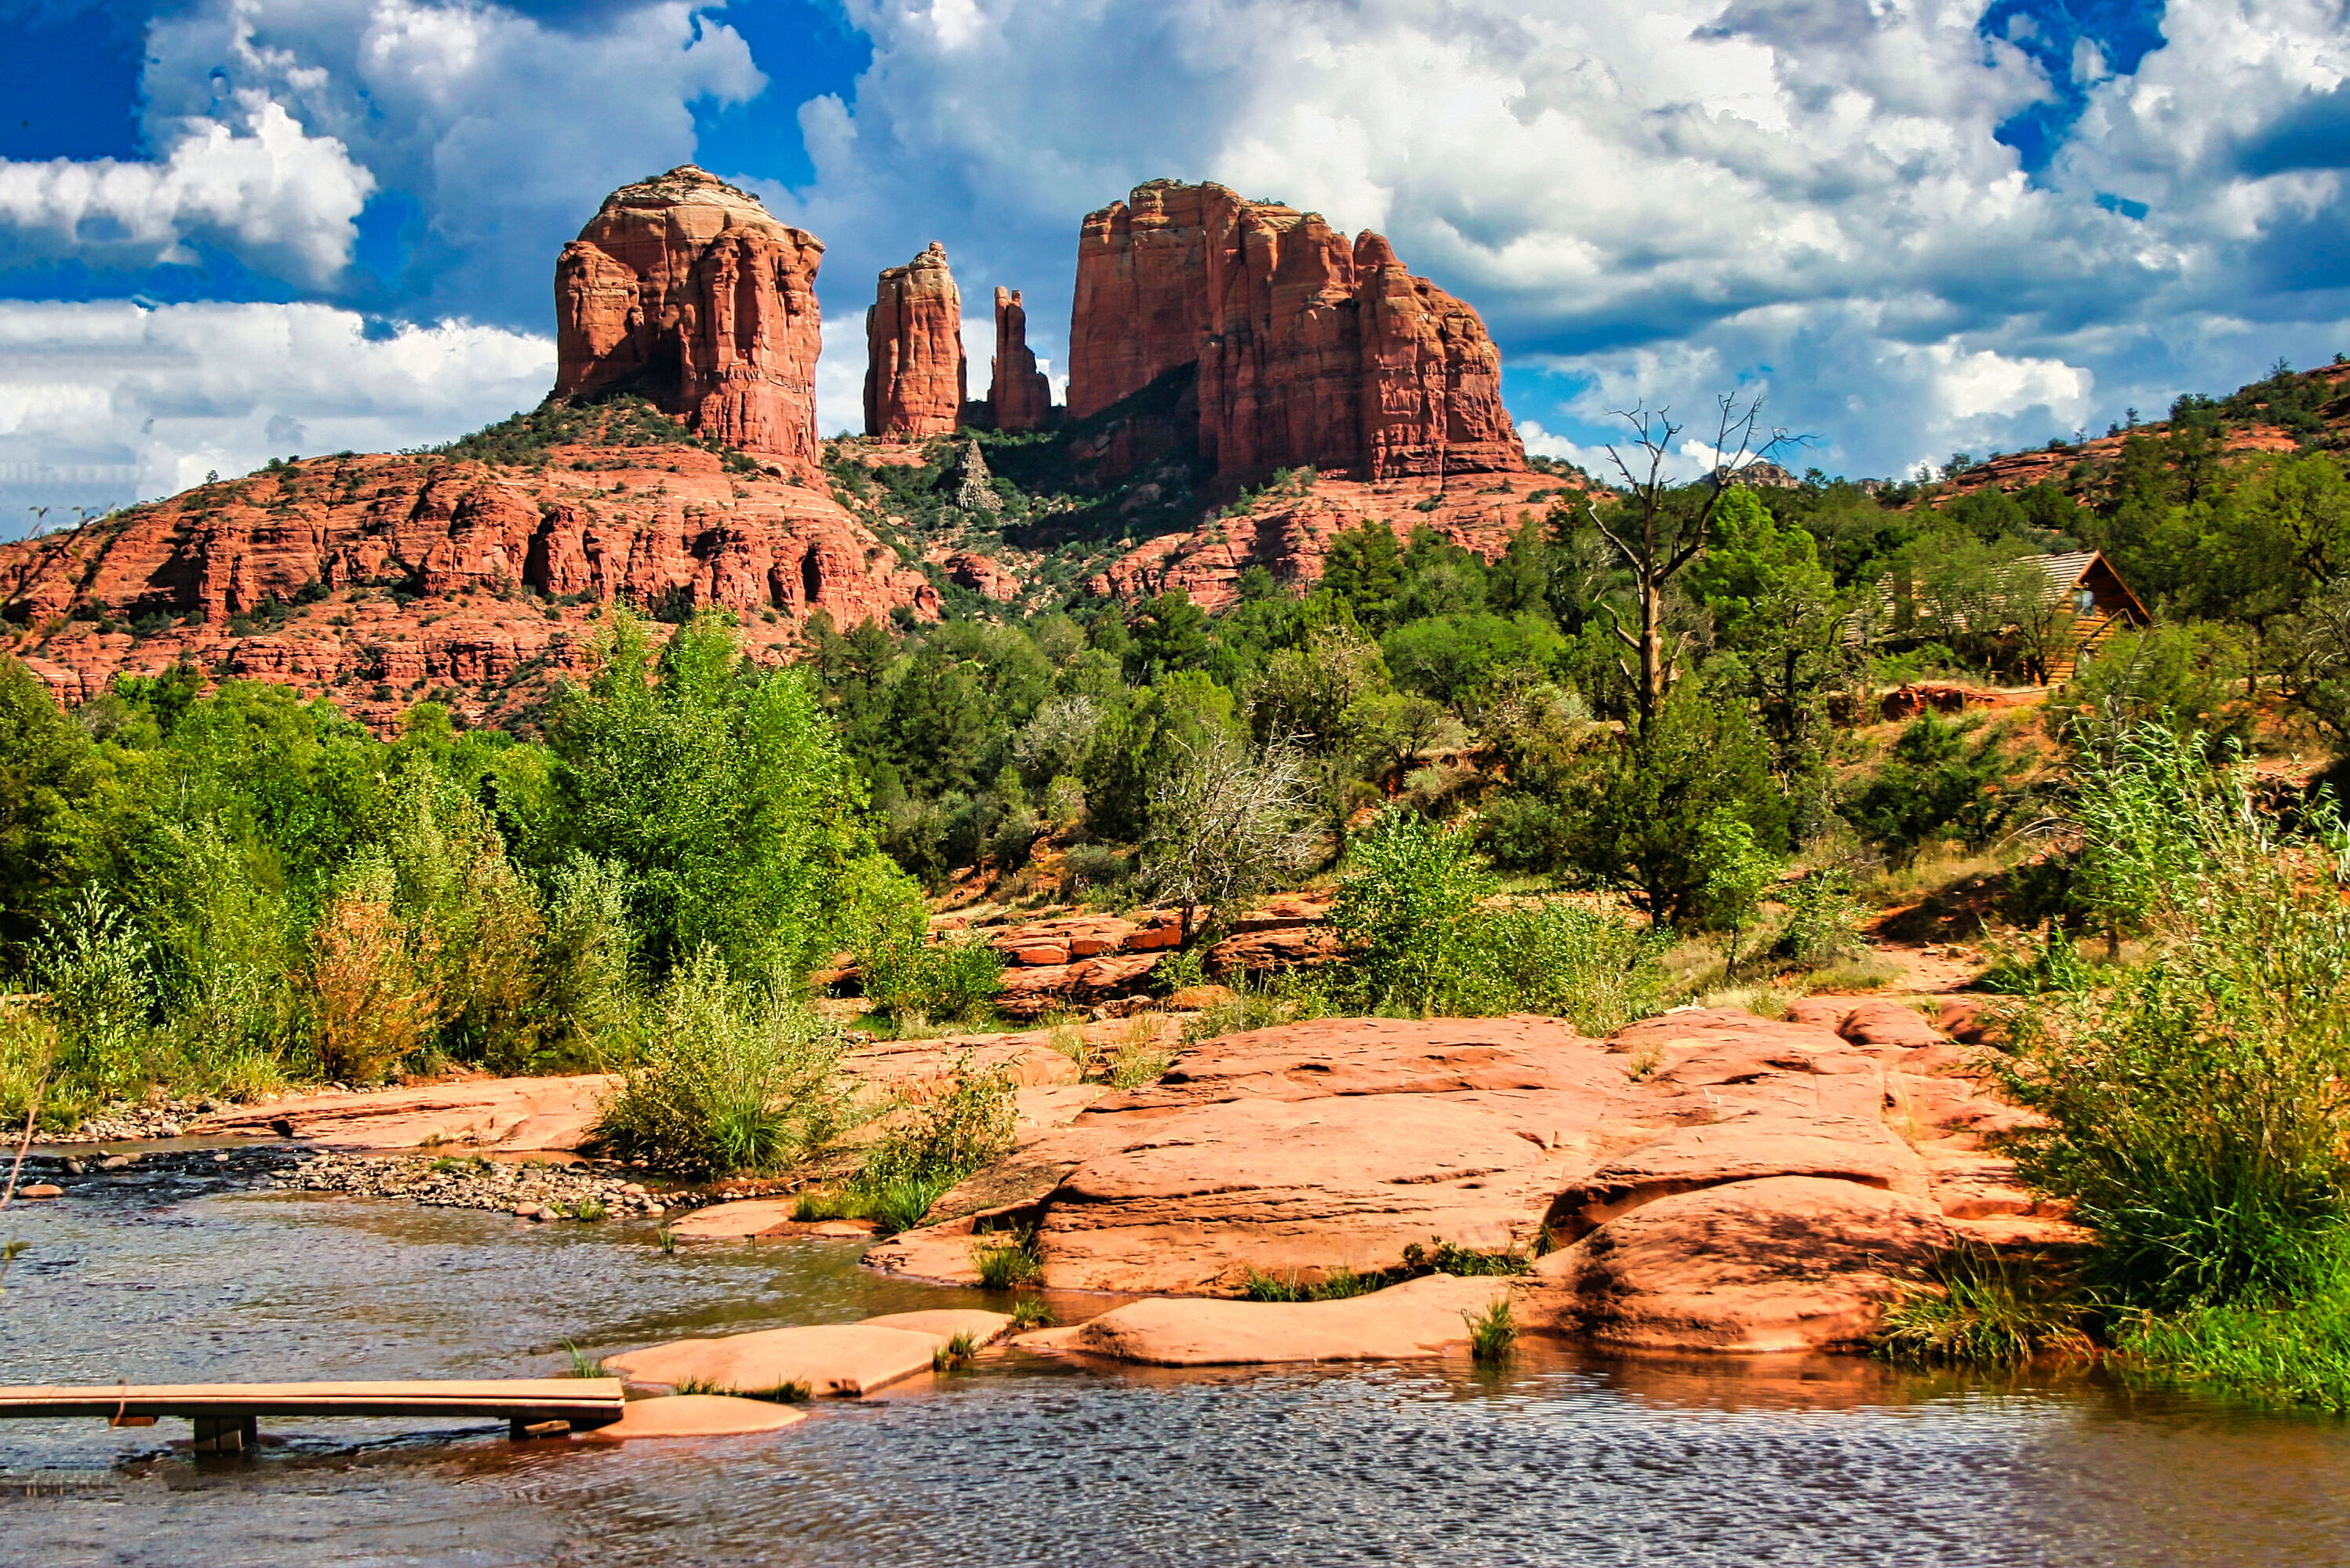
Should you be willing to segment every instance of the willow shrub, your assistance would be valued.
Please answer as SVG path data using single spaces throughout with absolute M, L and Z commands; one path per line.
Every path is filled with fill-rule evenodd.
M 2126 893 L 2130 913 L 2148 930 L 2154 957 L 2100 990 L 2057 991 L 2021 1011 L 2011 1052 L 1995 1059 L 2007 1095 L 2045 1120 L 2005 1140 L 2028 1180 L 2067 1199 L 2098 1239 L 2092 1282 L 2115 1306 L 2166 1313 L 2205 1305 L 2293 1300 L 2332 1289 L 2350 1215 L 2350 918 L 2339 829 L 2328 822 L 2303 837 L 2282 836 L 2230 781 L 2215 779 L 2181 793 L 2179 774 L 2157 760 L 2097 780 L 2099 817 L 2132 821 L 2147 813 L 2121 809 L 2132 791 L 2171 806 L 2162 854 L 2141 870 L 2089 865 L 2085 881 Z M 2133 854 L 2132 835 L 2090 836 L 2089 857 Z
M 1010 1149 L 1017 1123 L 1014 1086 L 1006 1069 L 976 1070 L 966 1056 L 957 1058 L 943 1090 L 908 1110 L 868 1148 L 856 1183 L 868 1199 L 873 1215 L 893 1232 L 913 1228 L 942 1193 Z
M 844 1044 L 840 1036 L 780 990 L 764 982 L 736 981 L 715 952 L 696 950 L 675 971 L 652 1009 L 641 1056 L 603 1106 L 590 1141 L 603 1151 L 682 1174 L 714 1177 L 775 1170 L 822 1148 L 839 1128 L 847 1102 L 836 1073 Z
M 1493 888 L 1469 833 L 1394 808 L 1354 837 L 1330 917 L 1334 929 L 1349 950 L 1347 964 L 1327 982 L 1336 1002 L 1412 1014 L 1472 1016 L 1534 1012 L 1565 1018 L 1588 1035 L 1607 1033 L 1662 1008 L 1668 983 L 1659 959 L 1664 934 L 1564 900 L 1547 899 L 1495 908 L 1484 903 Z

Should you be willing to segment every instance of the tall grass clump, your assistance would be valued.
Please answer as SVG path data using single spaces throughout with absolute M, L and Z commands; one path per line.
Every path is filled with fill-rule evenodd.
M 703 949 L 690 959 L 659 996 L 642 1055 L 605 1104 L 591 1135 L 598 1147 L 681 1173 L 712 1176 L 774 1169 L 826 1145 L 839 1125 L 845 1100 L 835 1075 L 843 1041 L 814 1016 L 772 988 L 735 981 L 716 954 Z
M 1872 1345 L 1886 1359 L 1928 1365 L 2022 1366 L 2043 1357 L 2085 1358 L 2095 1352 L 2085 1326 L 2091 1321 L 2091 1304 L 2062 1271 L 2045 1260 L 1963 1246 L 1946 1252 L 1923 1268 L 1885 1317 Z
M 1011 1148 L 1016 1121 L 1014 1089 L 1009 1072 L 1000 1067 L 983 1071 L 973 1068 L 967 1055 L 956 1059 L 943 1090 L 913 1107 L 868 1148 L 855 1185 L 868 1200 L 873 1217 L 891 1233 L 916 1228 L 941 1195 Z
M 1481 1366 L 1493 1366 L 1506 1360 L 1513 1346 L 1518 1334 L 1512 1303 L 1506 1296 L 1494 1301 L 1481 1314 L 1461 1313 L 1469 1332 L 1469 1341 L 1472 1360 Z

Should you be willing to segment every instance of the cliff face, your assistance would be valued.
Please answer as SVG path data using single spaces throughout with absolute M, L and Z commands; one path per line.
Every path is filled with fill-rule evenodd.
M 1305 466 L 1378 482 L 1403 476 L 1523 470 L 1523 452 L 1499 396 L 1499 354 L 1474 309 L 1402 268 L 1384 237 L 1367 232 L 1351 244 L 1316 214 L 1243 200 L 1220 185 L 1151 182 L 1083 222 L 1071 330 L 1069 418 L 1081 421 L 1180 371 L 1193 378 L 1180 418 L 1195 403 L 1198 449 L 1220 477 L 1254 477 L 1279 467 Z
M 756 199 L 690 165 L 615 192 L 558 259 L 556 280 L 558 362 L 555 396 L 572 400 L 612 392 L 639 392 L 696 431 L 813 476 L 819 469 L 813 375 L 822 339 L 814 284 L 824 249 L 819 240 L 773 219 Z
M 797 639 L 796 623 L 821 608 L 844 627 L 906 607 L 925 619 L 938 615 L 937 590 L 826 493 L 762 473 L 731 472 L 720 455 L 689 444 L 550 448 L 545 468 L 392 455 L 320 459 L 196 489 L 69 534 L 0 545 L 0 633 L 70 701 L 98 695 L 119 672 L 154 672 L 185 655 L 213 674 L 285 680 L 377 722 L 439 689 L 472 719 L 492 717 L 545 685 L 533 678 L 578 663 L 604 602 L 620 597 L 664 613 L 709 603 L 736 609 L 753 648 L 780 658 Z
M 866 434 L 894 440 L 917 440 L 954 431 L 967 394 L 967 368 L 961 337 L 962 301 L 942 245 L 934 241 L 907 266 L 888 268 L 878 275 L 876 302 L 866 316 L 868 358 L 864 394 Z
M 1053 411 L 1049 379 L 1036 369 L 1036 358 L 1026 344 L 1026 317 L 1020 292 L 999 286 L 994 290 L 995 351 L 992 365 L 990 404 L 994 429 L 1014 432 L 1044 429 L 1051 423 Z

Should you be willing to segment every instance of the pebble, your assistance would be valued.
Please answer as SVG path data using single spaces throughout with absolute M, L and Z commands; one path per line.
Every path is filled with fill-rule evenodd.
M 518 1219 L 540 1222 L 573 1219 L 583 1203 L 600 1205 L 607 1218 L 621 1220 L 659 1217 L 688 1196 L 675 1193 L 652 1194 L 643 1184 L 605 1167 L 484 1160 L 469 1158 L 319 1154 L 300 1160 L 273 1179 L 281 1187 L 407 1199 L 422 1205 L 507 1212 Z

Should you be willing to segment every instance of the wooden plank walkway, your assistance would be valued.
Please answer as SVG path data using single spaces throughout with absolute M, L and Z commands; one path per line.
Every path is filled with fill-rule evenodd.
M 161 1417 L 185 1417 L 194 1422 L 198 1452 L 240 1451 L 255 1445 L 260 1416 L 485 1417 L 507 1418 L 512 1435 L 520 1438 L 553 1428 L 583 1428 L 609 1424 L 621 1417 L 625 1399 L 623 1385 L 617 1377 L 489 1380 L 0 1386 L 0 1417 L 104 1417 L 116 1425 L 149 1425 Z

